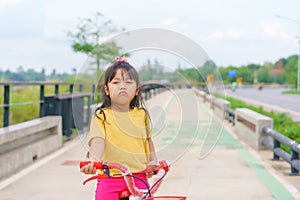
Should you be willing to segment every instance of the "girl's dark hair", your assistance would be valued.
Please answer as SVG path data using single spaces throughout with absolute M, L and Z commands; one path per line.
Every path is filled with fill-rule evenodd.
M 110 97 L 106 94 L 104 87 L 108 87 L 108 83 L 114 78 L 118 69 L 120 69 L 128 75 L 130 79 L 134 80 L 136 83 L 139 90 L 141 89 L 140 86 L 139 76 L 136 70 L 133 66 L 129 64 L 127 60 L 123 60 L 121 61 L 117 61 L 107 68 L 107 69 L 104 76 L 104 81 L 102 85 L 102 102 L 101 106 L 96 108 L 95 113 L 96 116 L 98 117 L 96 113 L 100 110 L 100 114 L 103 114 L 104 118 L 104 122 L 106 118 L 103 109 L 111 106 L 111 101 Z M 130 107 L 132 110 L 135 106 L 136 107 L 144 109 L 148 116 L 149 116 L 144 104 L 141 93 L 141 91 L 140 90 L 136 96 L 135 94 L 135 96 L 130 103 Z

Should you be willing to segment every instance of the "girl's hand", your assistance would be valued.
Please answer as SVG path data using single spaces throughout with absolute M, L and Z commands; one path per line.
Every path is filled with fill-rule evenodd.
M 147 164 L 146 171 L 146 176 L 147 178 L 151 178 L 153 176 L 152 172 L 152 168 L 158 163 L 155 161 L 151 161 Z
M 94 166 L 93 162 L 90 163 L 84 166 L 80 169 L 81 172 L 85 174 L 94 174 L 98 171 L 97 170 Z

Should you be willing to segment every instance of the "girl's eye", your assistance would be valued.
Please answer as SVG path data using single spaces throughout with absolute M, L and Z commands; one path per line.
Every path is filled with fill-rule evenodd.
M 125 79 L 126 83 L 133 83 L 135 81 L 131 79 L 126 79 L 126 81 Z

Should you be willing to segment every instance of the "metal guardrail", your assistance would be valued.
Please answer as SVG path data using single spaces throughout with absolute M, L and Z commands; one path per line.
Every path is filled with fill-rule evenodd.
M 299 159 L 300 149 L 300 144 L 293 140 L 277 132 L 272 129 L 265 127 L 264 127 L 262 131 L 267 135 L 272 137 L 273 139 L 273 144 L 269 142 L 271 141 L 267 138 L 262 139 L 262 144 L 270 150 L 273 151 L 273 160 L 276 161 L 281 159 L 279 158 L 281 158 L 290 164 L 290 166 L 291 170 L 290 175 L 300 175 L 300 163 Z M 225 119 L 234 124 L 235 126 L 235 111 L 231 108 L 226 108 L 225 111 Z M 281 144 L 283 144 L 290 148 L 290 154 L 285 151 L 281 148 Z
M 262 139 L 262 144 L 266 146 L 269 149 L 273 151 L 273 160 L 280 160 L 280 157 L 281 158 L 290 164 L 291 168 L 290 176 L 291 175 L 300 175 L 300 163 L 299 158 L 300 148 L 300 144 L 289 138 L 277 132 L 272 129 L 264 127 L 263 132 L 267 135 L 272 137 L 273 139 L 273 144 L 269 142 L 270 141 L 266 138 Z M 280 148 L 281 144 L 283 144 L 289 147 L 291 153 L 289 154 Z
M 0 82 L 0 86 L 4 86 L 4 95 L 3 104 L 0 104 L 0 109 L 2 106 L 3 110 L 3 127 L 6 127 L 10 125 L 9 121 L 10 111 L 10 107 L 19 106 L 21 106 L 33 104 L 40 104 L 39 113 L 40 117 L 46 116 L 45 115 L 45 107 L 44 109 L 45 103 L 45 86 L 50 85 L 50 86 L 54 86 L 54 93 L 55 95 L 59 95 L 59 86 L 62 85 L 69 85 L 69 92 L 71 95 L 74 91 L 74 83 L 63 83 L 43 82 Z M 40 86 L 40 94 L 39 101 L 24 102 L 18 103 L 10 103 L 10 92 L 11 86 Z M 92 100 L 91 98 L 92 103 L 94 102 L 95 86 L 96 85 L 92 85 Z M 78 92 L 82 92 L 83 88 L 83 84 L 79 83 L 78 86 Z
M 96 84 L 91 84 L 75 83 L 77 84 L 71 83 L 37 82 L 0 82 L 0 86 L 3 86 L 4 90 L 4 95 L 3 104 L 0 104 L 0 108 L 3 108 L 3 127 L 8 127 L 10 124 L 9 120 L 10 116 L 10 108 L 13 107 L 28 105 L 33 104 L 39 104 L 39 116 L 41 117 L 45 116 L 45 86 L 54 86 L 54 95 L 58 97 L 58 96 L 63 94 L 59 94 L 59 89 L 61 85 L 69 85 L 69 94 L 74 94 L 74 86 L 78 87 L 78 92 L 81 93 L 83 92 L 83 85 L 87 85 L 91 87 L 91 98 L 88 99 L 90 105 L 94 104 L 94 100 L 96 93 Z M 39 86 L 40 88 L 39 100 L 35 101 L 15 103 L 11 103 L 10 99 L 11 89 L 12 86 Z M 152 92 L 154 96 L 158 91 L 158 89 L 164 88 L 167 89 L 170 87 L 167 85 L 153 83 L 149 83 L 141 86 L 141 91 L 146 100 L 151 98 Z
M 225 119 L 226 119 L 231 123 L 234 125 L 235 125 L 235 112 L 231 107 L 230 109 L 229 107 L 225 109 Z

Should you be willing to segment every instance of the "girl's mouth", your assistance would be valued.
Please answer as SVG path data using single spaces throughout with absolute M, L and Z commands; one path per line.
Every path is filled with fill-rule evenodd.
M 125 91 L 120 91 L 119 93 L 120 95 L 125 94 L 127 94 L 127 92 Z

